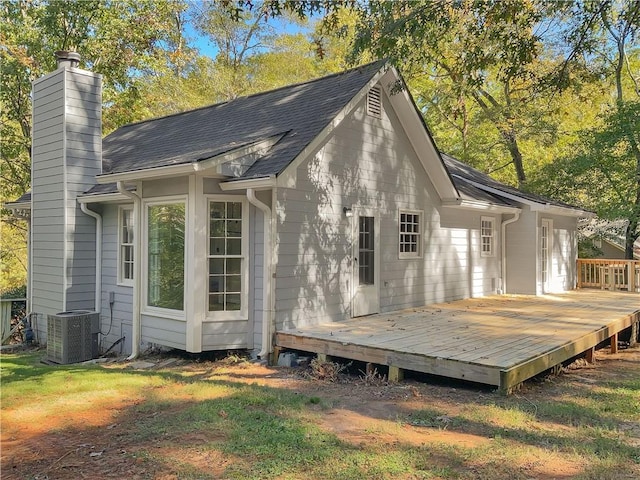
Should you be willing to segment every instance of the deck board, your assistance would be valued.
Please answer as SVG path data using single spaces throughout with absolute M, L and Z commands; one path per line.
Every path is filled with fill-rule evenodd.
M 494 385 L 506 389 L 590 348 L 640 320 L 640 295 L 629 293 L 594 290 L 577 290 L 561 294 L 540 296 L 518 296 L 506 295 L 464 300 L 357 318 L 348 321 L 280 331 L 276 332 L 276 346 L 332 355 Z

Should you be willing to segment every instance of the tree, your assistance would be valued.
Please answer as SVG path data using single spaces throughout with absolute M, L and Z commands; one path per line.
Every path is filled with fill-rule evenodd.
M 633 246 L 640 233 L 640 77 L 640 52 L 637 36 L 640 26 L 640 2 L 591 1 L 580 3 L 577 22 L 566 31 L 567 43 L 572 46 L 571 61 L 575 63 L 583 62 L 582 69 L 590 69 L 613 87 L 611 96 L 601 124 L 584 131 L 576 155 L 571 155 L 546 169 L 542 182 L 556 187 L 565 198 L 574 198 L 577 194 L 604 218 L 609 220 L 624 219 L 626 224 L 624 233 L 625 255 L 629 259 L 633 258 Z M 564 186 L 552 180 L 553 176 L 561 178 Z
M 31 82 L 55 68 L 54 52 L 58 50 L 76 50 L 82 55 L 84 65 L 96 72 L 103 74 L 104 130 L 108 131 L 122 124 L 136 119 L 141 78 L 149 73 L 173 68 L 178 65 L 184 52 L 180 19 L 187 7 L 187 3 L 180 0 L 157 2 L 150 0 L 89 0 L 80 2 L 64 0 L 10 0 L 0 3 L 0 37 L 2 44 L 0 51 L 0 154 L 0 186 L 3 202 L 15 199 L 28 190 L 30 185 L 31 121 Z M 9 234 L 11 228 L 20 227 L 3 209 L 3 240 L 15 237 L 16 232 Z M 1 249 L 4 263 L 8 251 L 17 251 L 14 247 L 3 242 Z

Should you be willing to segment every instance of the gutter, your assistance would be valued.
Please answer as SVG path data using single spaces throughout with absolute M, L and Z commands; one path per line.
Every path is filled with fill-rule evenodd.
M 99 313 L 101 309 L 101 295 L 102 289 L 101 285 L 102 263 L 102 216 L 96 212 L 89 209 L 86 203 L 80 203 L 80 207 L 82 212 L 96 220 L 96 244 L 95 248 L 96 253 L 95 276 L 95 296 L 94 311 Z
M 271 241 L 272 223 L 271 208 L 257 198 L 253 188 L 248 188 L 246 192 L 249 202 L 262 211 L 264 220 L 263 259 L 263 306 L 262 333 L 261 350 L 258 354 L 259 359 L 266 359 L 271 350 L 271 330 L 273 311 L 271 307 L 271 290 L 270 286 L 272 266 L 271 251 Z
M 126 360 L 133 360 L 137 358 L 139 354 L 140 334 L 141 321 L 140 316 L 140 309 L 141 263 L 141 253 L 142 249 L 141 234 L 141 221 L 142 217 L 141 206 L 141 197 L 136 193 L 128 191 L 122 181 L 118 181 L 117 186 L 118 192 L 132 200 L 134 204 L 134 273 L 133 298 L 132 311 L 133 309 L 132 328 L 132 353 Z
M 514 223 L 519 220 L 521 211 L 517 211 L 512 218 L 506 220 L 501 223 L 501 236 L 502 234 L 501 242 L 502 278 L 502 293 L 504 294 L 507 292 L 506 287 L 506 227 L 510 224 Z

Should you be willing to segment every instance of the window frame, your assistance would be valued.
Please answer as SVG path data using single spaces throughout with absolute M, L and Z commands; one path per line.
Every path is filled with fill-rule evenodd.
M 424 227 L 424 210 L 418 210 L 401 208 L 398 212 L 398 219 L 397 223 L 398 227 L 398 259 L 410 259 L 421 258 L 423 257 Z M 417 216 L 418 232 L 402 232 L 402 215 L 408 215 Z M 403 235 L 413 235 L 417 236 L 416 243 L 417 248 L 416 252 L 406 251 L 402 251 L 403 245 L 409 245 L 411 242 L 403 242 Z
M 187 303 L 190 299 L 186 293 L 187 281 L 187 268 L 188 234 L 187 230 L 188 226 L 188 215 L 189 209 L 188 196 L 184 195 L 178 196 L 170 196 L 158 198 L 144 199 L 143 204 L 142 235 L 143 239 L 142 248 L 142 292 L 141 313 L 143 314 L 180 320 L 186 320 L 186 315 Z M 177 310 L 154 306 L 149 305 L 149 207 L 161 205 L 171 205 L 174 204 L 183 204 L 185 213 L 184 223 L 185 227 L 185 234 L 183 250 L 183 306 L 182 310 Z
M 204 311 L 206 320 L 244 320 L 248 319 L 249 296 L 249 264 L 250 260 L 249 243 L 249 204 L 246 197 L 230 195 L 206 195 L 206 223 L 205 228 L 206 244 L 204 254 L 207 264 L 205 268 Z M 209 262 L 211 258 L 240 258 L 241 262 L 240 273 L 241 271 L 240 310 L 209 310 Z M 241 237 L 241 254 L 229 256 L 225 255 L 212 256 L 210 250 L 210 226 L 211 204 L 217 202 L 222 202 L 226 203 L 233 202 L 242 204 Z
M 479 234 L 480 241 L 480 253 L 481 257 L 495 257 L 496 253 L 496 218 L 487 216 L 481 216 L 480 223 L 480 236 Z M 491 226 L 490 228 L 491 234 L 486 236 L 484 233 L 484 222 L 490 222 Z M 489 244 L 490 250 L 486 252 L 484 248 L 485 244 L 484 241 L 485 237 L 489 239 Z
M 120 286 L 133 287 L 135 278 L 135 265 L 136 259 L 135 242 L 134 205 L 118 206 L 118 221 L 117 250 L 117 285 Z M 132 243 L 123 243 L 123 227 L 124 213 L 126 212 L 130 212 L 134 238 Z M 131 278 L 124 278 L 124 268 L 123 247 L 125 246 L 130 247 L 132 252 L 132 263 Z

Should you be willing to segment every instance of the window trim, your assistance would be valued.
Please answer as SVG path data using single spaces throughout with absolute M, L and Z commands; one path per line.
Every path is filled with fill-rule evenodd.
M 397 226 L 398 230 L 398 259 L 414 259 L 423 257 L 424 248 L 423 244 L 424 240 L 424 211 L 411 209 L 401 208 L 398 212 Z M 402 224 L 401 219 L 403 214 L 414 215 L 418 215 L 418 230 L 420 231 L 414 233 L 417 237 L 417 252 L 402 252 L 401 250 L 403 242 L 402 241 L 402 235 L 407 233 L 401 231 L 401 226 Z
M 205 284 L 203 300 L 204 304 L 205 321 L 236 320 L 248 320 L 249 298 L 249 264 L 250 260 L 249 243 L 249 204 L 246 197 L 235 195 L 222 195 L 212 194 L 210 195 L 205 195 L 206 203 L 205 209 L 206 213 L 205 235 L 206 239 L 205 245 L 204 256 L 207 262 L 205 270 Z M 241 245 L 242 253 L 240 258 L 242 258 L 241 275 L 241 305 L 240 310 L 233 310 L 209 311 L 209 291 L 208 284 L 210 251 L 209 253 L 210 205 L 213 202 L 236 202 L 242 204 L 242 228 Z
M 187 195 L 180 195 L 176 196 L 172 196 L 144 199 L 142 209 L 143 213 L 142 226 L 142 263 L 141 288 L 142 292 L 141 314 L 173 319 L 178 320 L 186 320 L 187 303 L 189 302 L 189 298 L 187 294 L 187 267 L 188 236 L 187 234 L 189 203 Z M 152 306 L 148 305 L 149 273 L 148 267 L 149 243 L 149 236 L 148 231 L 149 225 L 148 220 L 149 206 L 176 204 L 181 202 L 185 208 L 185 238 L 183 262 L 184 266 L 184 273 L 183 286 L 184 290 L 183 299 L 183 306 L 182 310 L 176 310 Z
M 118 207 L 118 221 L 117 250 L 116 254 L 117 258 L 117 280 L 116 284 L 119 286 L 133 287 L 134 285 L 135 267 L 132 273 L 132 278 L 128 279 L 123 277 L 124 273 L 123 263 L 124 259 L 122 255 L 122 248 L 125 244 L 123 242 L 123 226 L 124 212 L 127 211 L 132 215 L 132 224 L 133 222 L 134 208 L 132 204 L 121 206 Z M 133 252 L 133 263 L 134 267 L 137 259 L 137 253 L 135 250 L 135 239 L 134 237 L 134 242 L 126 245 L 130 245 Z M 135 236 L 135 225 L 133 225 L 134 235 Z
M 481 257 L 495 257 L 496 253 L 496 218 L 487 216 L 481 216 L 480 223 L 480 253 Z M 483 234 L 483 222 L 491 222 L 491 235 L 487 236 Z M 490 249 L 488 252 L 484 251 L 484 238 L 488 238 L 490 239 L 489 243 Z

